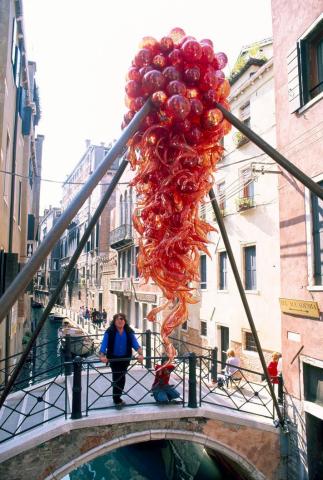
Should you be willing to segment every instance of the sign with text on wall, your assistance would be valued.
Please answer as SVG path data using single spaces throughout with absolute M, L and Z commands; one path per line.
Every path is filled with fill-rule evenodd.
M 319 307 L 317 302 L 300 300 L 283 298 L 279 299 L 280 304 L 281 312 L 286 313 L 314 318 L 319 319 L 320 315 Z

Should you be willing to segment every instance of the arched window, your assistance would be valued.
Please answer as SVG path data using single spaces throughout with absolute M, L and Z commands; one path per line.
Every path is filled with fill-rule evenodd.
M 125 191 L 124 204 L 124 223 L 127 224 L 128 224 L 129 220 L 128 215 L 128 195 L 127 191 Z
M 132 217 L 134 205 L 133 204 L 133 191 L 132 187 L 130 187 L 129 200 L 129 223 L 131 226 L 132 222 Z
M 124 222 L 123 221 L 123 197 L 124 196 L 120 195 L 120 200 L 119 204 L 120 202 L 119 209 L 119 218 L 120 222 L 119 222 L 121 226 Z

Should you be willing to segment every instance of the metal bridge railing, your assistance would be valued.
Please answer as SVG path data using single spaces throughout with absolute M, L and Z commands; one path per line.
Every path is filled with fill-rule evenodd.
M 102 364 L 98 360 L 75 357 L 72 361 L 64 362 L 61 373 L 57 375 L 55 366 L 46 372 L 52 376 L 34 385 L 26 386 L 8 396 L 0 411 L 0 443 L 6 441 L 59 417 L 76 419 L 89 415 L 94 411 L 114 409 L 112 397 L 112 377 L 110 367 Z M 180 395 L 172 408 L 185 407 L 196 408 L 200 406 L 219 407 L 275 420 L 275 413 L 272 398 L 266 382 L 261 379 L 261 373 L 241 368 L 238 369 L 239 377 L 229 380 L 223 385 L 219 385 L 217 372 L 222 368 L 221 362 L 214 359 L 214 355 L 210 350 L 209 355 L 198 355 L 192 351 L 174 359 L 175 368 L 171 375 L 170 384 L 174 386 Z M 155 373 L 155 364 L 161 362 L 161 356 L 148 355 L 144 359 L 143 365 L 132 359 L 126 375 L 126 383 L 122 397 L 126 403 L 124 408 L 156 404 L 151 391 Z M 163 409 L 163 405 L 157 406 Z

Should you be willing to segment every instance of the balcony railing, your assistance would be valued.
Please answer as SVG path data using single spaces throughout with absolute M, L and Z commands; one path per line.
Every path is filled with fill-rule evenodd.
M 236 204 L 238 212 L 239 211 L 243 211 L 251 208 L 255 206 L 255 202 L 254 197 L 240 197 L 236 199 Z
M 123 224 L 116 229 L 110 232 L 110 244 L 111 248 L 118 249 L 122 248 L 133 243 L 133 240 L 132 225 L 128 224 Z
M 125 295 L 128 291 L 130 294 L 131 290 L 131 283 L 130 278 L 124 278 L 120 279 L 114 279 L 110 281 L 110 290 L 113 291 L 123 292 Z

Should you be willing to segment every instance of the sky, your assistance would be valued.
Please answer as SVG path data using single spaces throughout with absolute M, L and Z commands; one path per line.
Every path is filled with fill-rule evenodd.
M 42 116 L 36 133 L 44 136 L 42 178 L 63 182 L 85 152 L 85 140 L 90 139 L 93 144 L 108 143 L 120 136 L 122 118 L 126 110 L 124 103 L 125 76 L 142 37 L 148 35 L 159 39 L 175 27 L 182 27 L 187 34 L 200 38 L 212 38 L 216 52 L 223 51 L 229 56 L 228 68 L 232 68 L 242 46 L 272 36 L 270 0 L 194 0 L 164 0 L 159 2 L 151 0 L 23 0 L 25 31 L 28 59 L 37 63 L 36 80 L 39 88 Z M 41 211 L 50 205 L 60 206 L 61 184 L 42 181 Z

